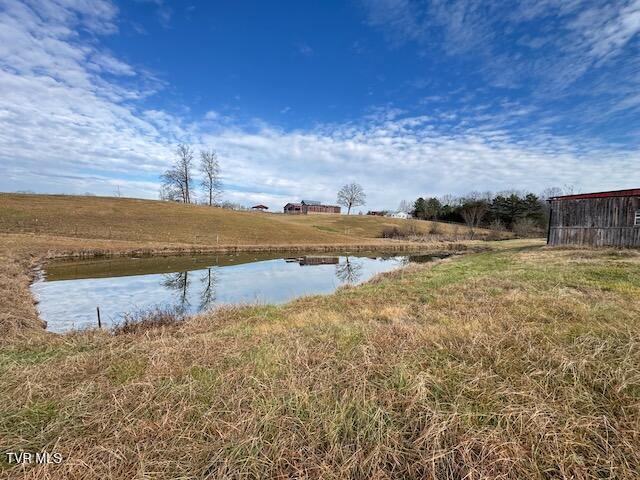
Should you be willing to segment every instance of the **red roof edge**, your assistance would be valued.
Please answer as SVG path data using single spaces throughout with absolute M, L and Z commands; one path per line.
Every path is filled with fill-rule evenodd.
M 570 200 L 581 199 L 602 198 L 617 197 L 636 196 L 640 196 L 640 188 L 638 189 L 631 189 L 612 191 L 599 192 L 591 193 L 575 194 L 551 197 L 549 200 Z

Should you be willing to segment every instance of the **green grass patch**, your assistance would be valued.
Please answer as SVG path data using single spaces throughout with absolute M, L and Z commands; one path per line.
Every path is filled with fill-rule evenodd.
M 57 417 L 58 409 L 55 402 L 46 400 L 39 400 L 30 403 L 16 410 L 10 410 L 4 411 L 0 417 L 0 438 L 16 438 L 25 443 L 18 446 L 22 449 L 39 449 L 43 446 L 41 441 L 43 432 L 51 421 Z M 14 445 L 5 445 L 5 447 L 19 447 Z
M 113 384 L 118 385 L 126 384 L 143 376 L 146 370 L 147 362 L 144 358 L 139 358 L 135 357 L 133 358 L 117 359 L 107 368 L 106 375 Z
M 588 284 L 596 286 L 602 290 L 626 293 L 632 292 L 640 288 L 640 273 L 636 264 L 618 263 L 613 264 L 609 263 L 604 265 L 591 265 L 581 266 L 577 269 L 579 274 L 582 276 L 582 280 Z
M 65 355 L 69 353 L 64 347 L 56 346 L 45 346 L 45 347 L 34 349 L 24 349 L 0 350 L 0 369 L 17 366 L 23 366 L 40 364 Z
M 38 365 L 56 361 L 72 355 L 88 351 L 96 347 L 91 345 L 79 344 L 58 344 L 40 345 L 26 348 L 16 347 L 0 349 L 0 371 L 11 368 Z
M 328 232 L 339 233 L 339 230 L 335 228 L 329 227 L 327 226 L 313 225 L 314 228 L 321 231 Z
M 217 368 L 210 368 L 199 366 L 194 366 L 189 369 L 189 376 L 205 388 L 213 387 L 219 383 L 220 379 L 220 374 Z

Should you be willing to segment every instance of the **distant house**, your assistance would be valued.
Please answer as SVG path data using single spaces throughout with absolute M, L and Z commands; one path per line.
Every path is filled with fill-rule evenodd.
M 367 215 L 374 216 L 384 216 L 385 214 L 385 212 L 383 211 L 369 211 L 368 210 Z
M 392 218 L 407 219 L 411 218 L 411 217 L 408 213 L 404 212 L 396 212 L 391 215 Z
M 269 207 L 262 204 L 258 204 L 251 207 L 252 210 L 259 211 L 264 211 L 268 210 Z
M 287 203 L 284 207 L 284 213 L 287 214 L 341 214 L 341 207 L 332 205 L 323 205 L 320 201 L 307 200 L 303 200 L 299 203 Z

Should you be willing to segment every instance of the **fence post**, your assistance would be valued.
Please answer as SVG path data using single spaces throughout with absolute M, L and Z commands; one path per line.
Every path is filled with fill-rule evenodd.
M 98 328 L 102 329 L 101 323 L 100 310 L 98 305 L 96 308 L 97 314 Z

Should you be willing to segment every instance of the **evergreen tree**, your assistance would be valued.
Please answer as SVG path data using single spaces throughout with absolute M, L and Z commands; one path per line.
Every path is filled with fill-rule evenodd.
M 426 203 L 424 199 L 425 198 L 419 197 L 414 203 L 414 214 L 415 218 L 421 219 L 425 219 L 426 217 Z
M 490 207 L 491 219 L 494 220 L 498 220 L 509 228 L 511 228 L 516 221 L 521 218 L 524 212 L 524 203 L 517 194 L 513 193 L 508 196 L 498 195 L 492 200 Z
M 538 196 L 532 193 L 528 193 L 523 200 L 523 208 L 525 216 L 535 222 L 536 225 L 540 226 L 544 226 L 545 222 L 545 206 Z
M 442 206 L 441 202 L 436 198 L 431 197 L 425 203 L 425 218 L 429 219 L 434 220 L 438 218 L 441 212 Z

